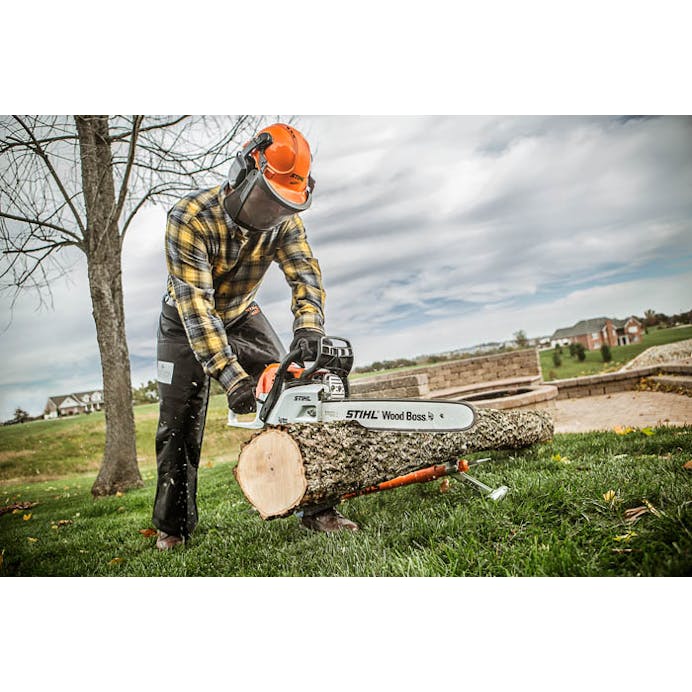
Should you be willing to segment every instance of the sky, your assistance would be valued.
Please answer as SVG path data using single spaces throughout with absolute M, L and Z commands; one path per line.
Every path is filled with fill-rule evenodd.
M 356 366 L 390 358 L 409 357 L 470 347 L 485 342 L 510 340 L 519 329 L 531 337 L 544 336 L 587 317 L 622 317 L 651 309 L 671 314 L 692 309 L 692 118 L 684 116 L 644 118 L 621 116 L 381 116 L 298 116 L 296 124 L 312 144 L 316 185 L 313 204 L 303 215 L 310 244 L 321 265 L 327 297 L 326 332 L 352 340 Z M 101 371 L 82 255 L 65 256 L 72 270 L 53 284 L 52 310 L 39 306 L 35 295 L 21 296 L 10 312 L 8 295 L 0 295 L 0 419 L 7 420 L 18 406 L 37 416 L 49 396 L 101 387 Z M 155 378 L 156 324 L 166 278 L 163 244 L 166 208 L 153 206 L 142 210 L 124 242 L 123 271 L 126 317 L 134 386 Z M 260 291 L 258 301 L 285 343 L 291 339 L 290 291 L 278 267 L 273 265 Z M 222 178 L 211 176 L 207 186 L 219 184 Z

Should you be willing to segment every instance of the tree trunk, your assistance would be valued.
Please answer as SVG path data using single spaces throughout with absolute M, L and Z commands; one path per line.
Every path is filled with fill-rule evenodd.
M 116 214 L 116 199 L 107 116 L 76 116 L 87 219 L 85 250 L 87 256 L 89 284 L 102 368 L 106 426 L 106 440 L 103 460 L 92 490 L 94 496 L 102 496 L 144 485 L 137 464 L 129 353 L 126 340 L 121 267 L 121 241 Z
M 259 512 L 264 520 L 288 515 L 303 506 L 336 500 L 346 495 L 425 467 L 452 461 L 472 452 L 506 448 L 517 449 L 553 439 L 553 420 L 545 411 L 504 411 L 485 409 L 477 411 L 477 423 L 468 431 L 449 433 L 416 433 L 367 430 L 354 422 L 279 426 L 266 429 L 254 436 L 243 446 L 234 474 L 246 498 Z

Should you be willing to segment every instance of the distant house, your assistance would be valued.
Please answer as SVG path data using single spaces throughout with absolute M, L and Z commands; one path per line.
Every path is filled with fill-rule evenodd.
M 101 410 L 104 404 L 102 390 L 91 390 L 87 391 L 49 397 L 44 410 L 44 419 L 48 419 L 85 413 Z
M 643 325 L 636 317 L 631 316 L 622 320 L 604 317 L 582 320 L 571 327 L 561 328 L 555 331 L 550 340 L 552 347 L 568 345 L 574 343 L 580 343 L 588 350 L 598 349 L 604 344 L 611 346 L 625 345 L 642 341 Z

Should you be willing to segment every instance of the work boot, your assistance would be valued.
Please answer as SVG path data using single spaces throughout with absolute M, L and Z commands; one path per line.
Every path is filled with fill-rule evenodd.
M 183 539 L 179 536 L 171 535 L 159 530 L 157 533 L 156 549 L 161 550 L 170 550 L 183 543 Z
M 312 530 L 322 532 L 333 532 L 343 530 L 357 531 L 359 528 L 357 524 L 349 520 L 334 509 L 330 508 L 319 513 L 303 517 L 301 521 L 302 525 Z

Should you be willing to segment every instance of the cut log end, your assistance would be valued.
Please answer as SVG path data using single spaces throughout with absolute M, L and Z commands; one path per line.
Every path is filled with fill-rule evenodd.
M 297 505 L 305 493 L 307 483 L 301 454 L 297 444 L 286 432 L 278 429 L 269 429 L 244 446 L 234 472 L 236 479 L 249 502 L 258 510 L 262 518 L 284 515 Z

